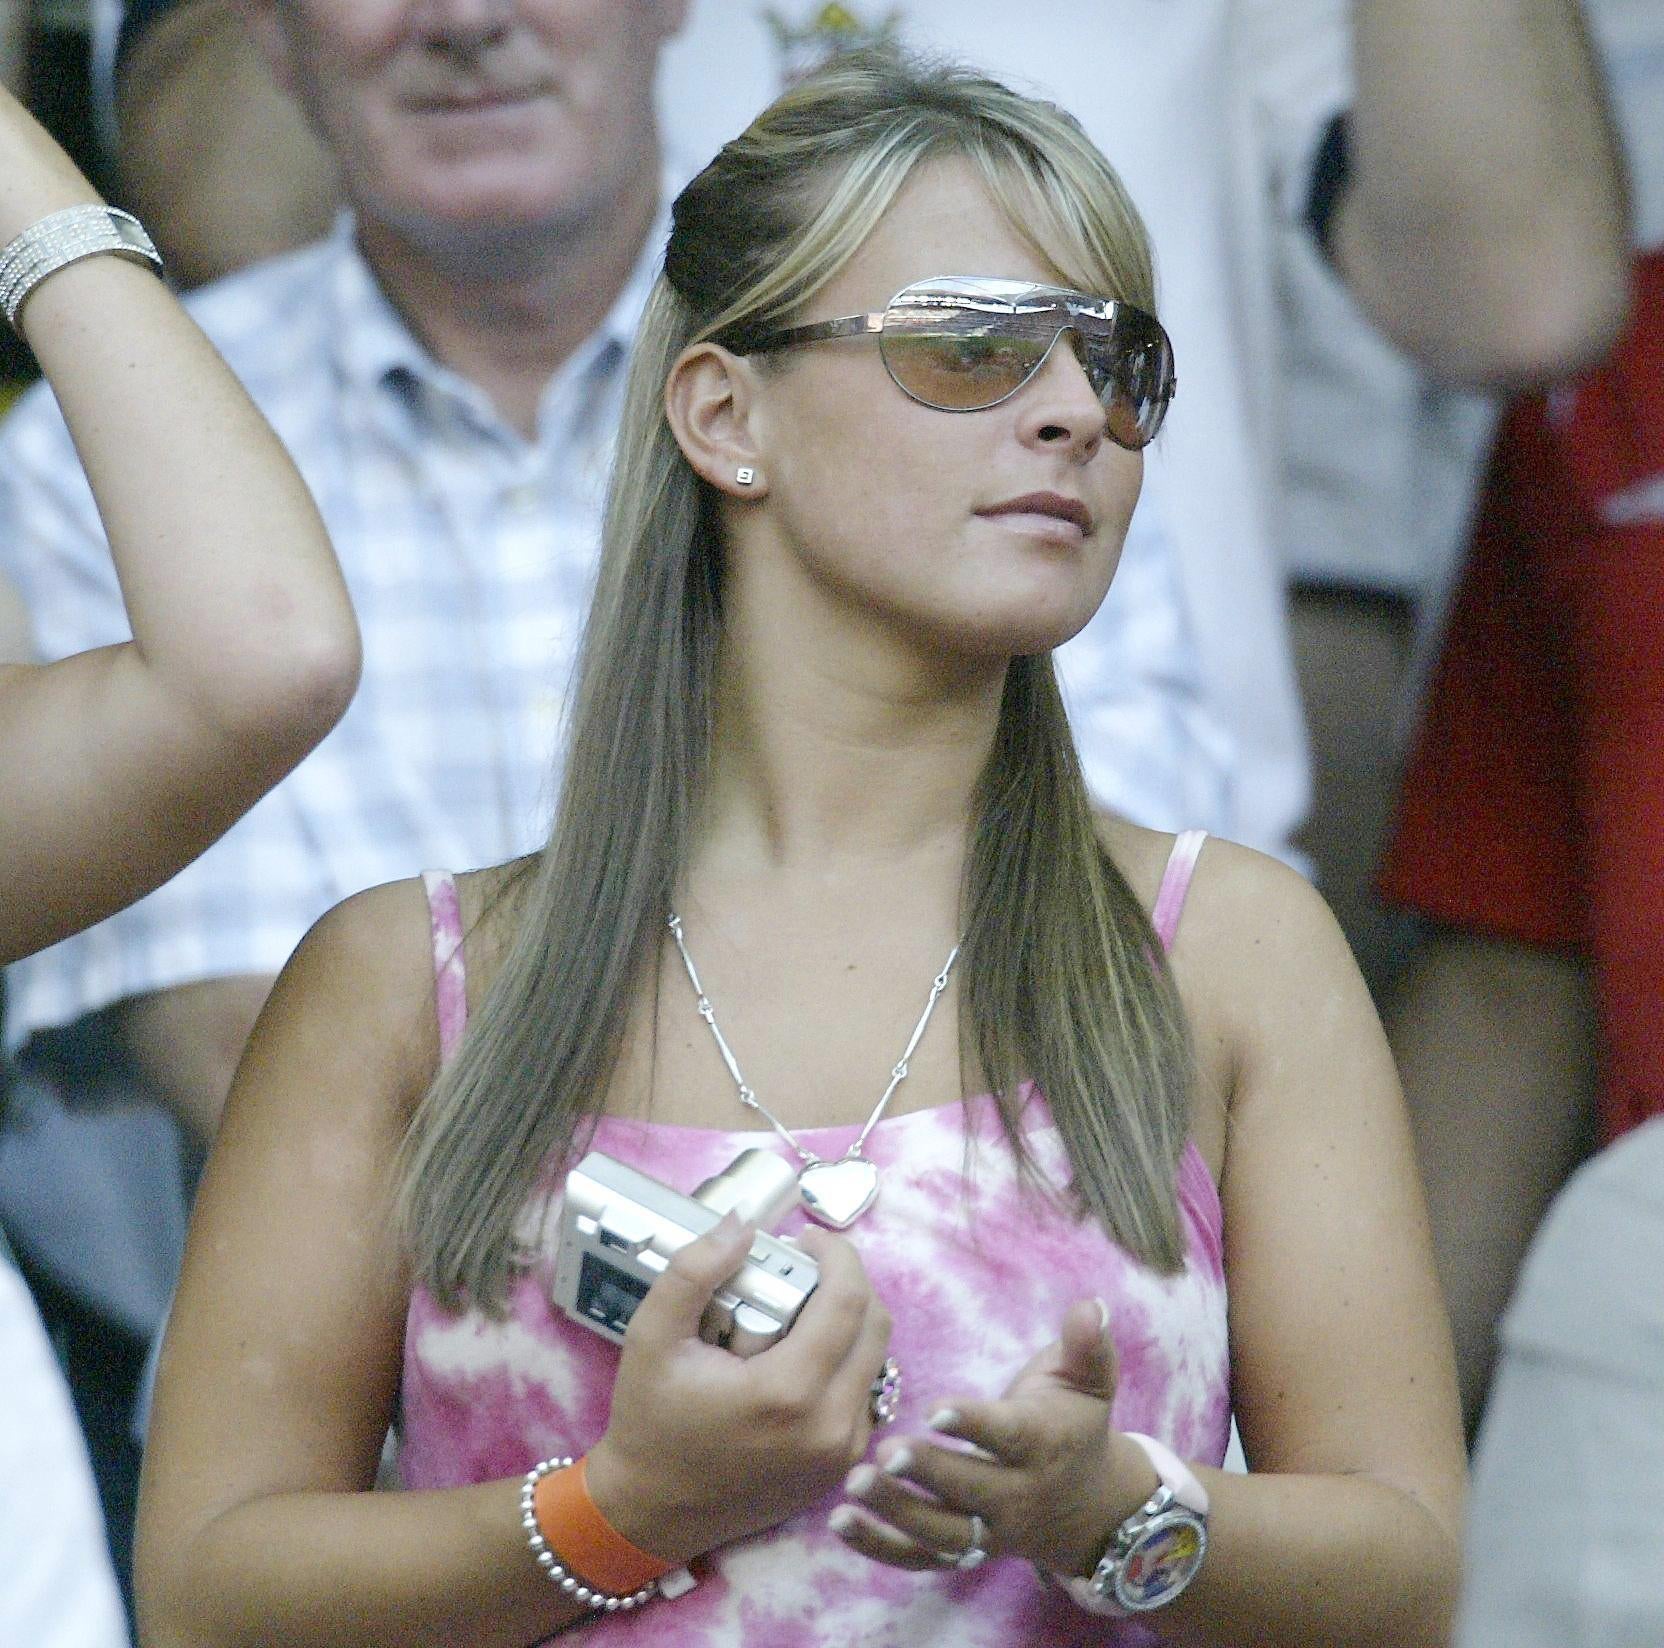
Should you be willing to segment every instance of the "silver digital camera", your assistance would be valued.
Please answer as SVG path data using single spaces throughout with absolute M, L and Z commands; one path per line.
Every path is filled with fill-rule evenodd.
M 818 1266 L 792 1242 L 769 1232 L 797 1198 L 797 1181 L 789 1162 L 770 1150 L 754 1148 L 741 1153 L 725 1170 L 702 1183 L 691 1197 L 603 1153 L 590 1151 L 567 1177 L 553 1287 L 554 1301 L 574 1320 L 619 1343 L 638 1305 L 674 1253 L 716 1225 L 730 1208 L 760 1227 L 747 1261 L 715 1293 L 700 1323 L 700 1337 L 744 1357 L 768 1348 L 785 1334 L 819 1281 Z

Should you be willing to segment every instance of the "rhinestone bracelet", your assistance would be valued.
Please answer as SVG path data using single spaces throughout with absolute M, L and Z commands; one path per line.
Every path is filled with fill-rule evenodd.
M 521 1519 L 534 1557 L 547 1576 L 565 1595 L 597 1611 L 613 1612 L 633 1610 L 659 1592 L 660 1584 L 655 1580 L 624 1596 L 611 1595 L 588 1586 L 562 1564 L 546 1542 L 536 1517 L 534 1499 L 537 1483 L 547 1474 L 573 1466 L 573 1455 L 543 1460 L 526 1473 L 521 1492 Z
M 0 251 L 0 309 L 15 330 L 24 303 L 41 282 L 71 263 L 96 254 L 110 253 L 151 266 L 160 274 L 163 262 L 139 221 L 127 212 L 101 205 L 81 205 L 52 213 L 23 231 Z

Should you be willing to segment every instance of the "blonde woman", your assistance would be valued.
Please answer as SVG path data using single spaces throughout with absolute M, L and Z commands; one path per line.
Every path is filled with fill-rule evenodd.
M 1367 998 L 1327 912 L 1299 879 L 1251 853 L 1092 817 L 1048 659 L 1104 599 L 1173 379 L 1142 228 L 1110 169 L 1065 115 L 980 78 L 877 55 L 843 61 L 788 93 L 682 194 L 634 365 L 556 824 L 535 862 L 375 889 L 325 917 L 283 975 L 249 1048 L 202 1191 L 164 1364 L 141 1511 L 138 1585 L 146 1645 L 525 1644 L 573 1626 L 601 1641 L 689 1644 L 1436 1643 L 1455 1587 L 1463 1467 L 1448 1348 L 1393 1073 Z M 591 1149 L 687 1192 L 751 1147 L 798 1171 L 803 1203 L 783 1221 L 820 1273 L 789 1333 L 749 1358 L 700 1340 L 701 1314 L 753 1237 L 731 1218 L 680 1251 L 629 1317 L 621 1352 L 554 1302 L 564 1176 Z M 1233 1403 L 1256 1475 L 1219 1472 Z M 370 1493 L 389 1424 L 406 1493 Z
M 157 280 L 138 225 L 108 210 L 54 143 L 4 89 L 0 91 L 0 298 L 30 345 L 61 404 L 100 509 L 133 627 L 133 642 L 38 667 L 0 663 L 0 962 L 10 961 L 93 923 L 149 891 L 202 851 L 319 741 L 344 711 L 358 678 L 358 634 L 333 552 L 305 487 L 271 432 L 208 344 Z

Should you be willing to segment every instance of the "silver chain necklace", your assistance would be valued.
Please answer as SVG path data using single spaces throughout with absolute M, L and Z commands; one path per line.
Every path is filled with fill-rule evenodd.
M 865 1142 L 908 1072 L 909 1062 L 919 1044 L 941 994 L 945 990 L 960 947 L 955 945 L 932 983 L 927 1002 L 902 1055 L 892 1068 L 889 1082 L 852 1146 L 836 1161 L 827 1161 L 809 1149 L 763 1104 L 744 1079 L 734 1055 L 715 1019 L 714 1010 L 702 987 L 683 935 L 681 919 L 674 912 L 667 921 L 693 989 L 698 1012 L 710 1029 L 729 1072 L 737 1086 L 740 1102 L 763 1116 L 804 1165 L 798 1172 L 800 1197 L 807 1212 L 819 1222 L 845 1230 L 871 1206 L 878 1193 L 878 1167 L 862 1154 Z

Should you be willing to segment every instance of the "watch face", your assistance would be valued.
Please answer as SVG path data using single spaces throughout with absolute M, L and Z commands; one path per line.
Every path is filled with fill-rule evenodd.
M 1192 1511 L 1178 1507 L 1152 1519 L 1140 1532 L 1120 1564 L 1114 1583 L 1115 1601 L 1130 1611 L 1147 1611 L 1163 1606 L 1183 1591 L 1198 1571 L 1207 1547 L 1206 1524 Z

